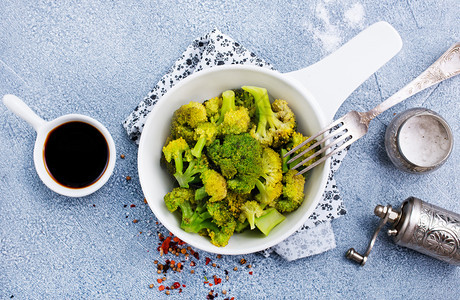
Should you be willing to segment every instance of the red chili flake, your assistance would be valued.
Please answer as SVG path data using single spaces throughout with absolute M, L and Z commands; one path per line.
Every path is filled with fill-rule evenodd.
M 219 278 L 215 277 L 214 279 L 214 283 L 215 285 L 220 284 L 222 280 L 220 279 L 222 278 Z
M 158 284 L 159 283 L 162 283 L 162 279 L 158 278 L 160 279 L 157 279 Z
M 190 263 L 190 267 L 191 265 L 192 267 L 196 265 L 197 264 L 193 261 L 191 261 Z
M 250 275 L 254 275 L 253 274 L 252 270 L 251 272 L 249 272 Z
M 182 292 L 182 288 L 180 288 L 179 291 L 180 294 Z
M 208 257 L 206 257 L 206 261 L 205 264 L 208 265 L 211 261 L 212 260 Z
M 130 207 L 132 208 L 137 206 L 135 204 L 131 204 Z
M 181 286 L 185 288 L 187 286 L 184 284 Z
M 174 282 L 173 287 L 176 289 L 180 288 L 180 283 L 178 282 Z
M 168 235 L 173 236 L 173 233 L 171 232 L 168 233 L 170 234 Z
M 160 285 L 158 289 L 160 290 L 158 291 L 162 291 L 166 288 L 162 285 Z
M 161 246 L 162 250 L 163 248 L 163 253 L 166 254 L 167 254 L 169 249 L 171 238 L 169 235 L 163 242 Z
M 209 286 L 213 286 L 213 284 L 211 283 L 209 283 Z
M 138 223 L 138 221 L 139 220 L 135 219 L 134 218 L 133 223 Z
M 179 242 L 180 239 L 178 237 L 174 237 L 173 240 L 175 242 Z

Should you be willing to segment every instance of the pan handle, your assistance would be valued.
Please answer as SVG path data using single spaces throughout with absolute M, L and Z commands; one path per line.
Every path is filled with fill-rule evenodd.
M 298 81 L 311 92 L 322 109 L 327 122 L 332 121 L 335 114 L 341 105 L 355 89 L 387 62 L 398 53 L 402 46 L 402 42 L 400 37 L 396 30 L 389 24 L 382 21 L 374 24 L 364 30 L 336 51 L 315 64 L 302 69 L 284 74 L 286 76 L 294 79 Z

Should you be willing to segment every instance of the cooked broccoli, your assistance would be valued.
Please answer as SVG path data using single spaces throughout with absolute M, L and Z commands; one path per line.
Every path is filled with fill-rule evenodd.
M 301 175 L 297 176 L 297 170 L 290 170 L 283 176 L 283 190 L 282 197 L 276 201 L 275 208 L 281 212 L 291 212 L 298 208 L 302 203 L 304 199 L 304 193 L 305 177 Z
M 236 89 L 234 90 L 235 94 L 235 102 L 237 106 L 241 106 L 245 107 L 248 111 L 250 118 L 252 118 L 255 114 L 256 109 L 253 95 L 250 93 L 240 88 L 241 89 Z
M 194 198 L 194 194 L 193 190 L 187 188 L 177 187 L 168 193 L 164 197 L 165 205 L 170 212 L 175 212 L 179 207 L 182 211 L 186 211 L 191 208 L 191 204 L 195 203 Z
M 231 134 L 238 134 L 248 132 L 250 125 L 250 119 L 249 114 L 247 108 L 243 107 L 239 107 L 235 110 L 229 111 L 225 114 L 223 121 L 220 125 L 220 133 L 224 135 Z
M 261 179 L 257 180 L 256 185 L 260 193 L 256 195 L 256 201 L 257 199 L 263 208 L 267 205 L 273 206 L 276 199 L 279 198 L 282 192 L 282 162 L 280 156 L 272 148 L 264 147 L 262 154 L 262 168 Z
M 200 176 L 204 186 L 196 190 L 195 194 L 197 201 L 207 196 L 211 196 L 208 201 L 213 202 L 223 200 L 227 195 L 227 184 L 225 178 L 221 174 L 216 171 L 212 169 L 208 169 L 202 172 Z
M 215 97 L 205 101 L 203 104 L 205 107 L 207 116 L 210 122 L 215 123 L 218 121 L 220 114 L 220 110 L 222 106 L 222 98 L 220 97 Z
M 214 222 L 215 223 L 219 226 L 223 226 L 228 223 L 234 221 L 235 219 L 231 212 L 229 211 L 227 203 L 224 201 L 220 201 L 216 202 L 208 202 L 206 206 L 208 211 L 212 217 Z
M 309 138 L 308 136 L 305 136 L 299 132 L 296 132 L 292 135 L 290 144 L 292 144 L 293 145 L 287 149 L 289 150 L 295 147 L 303 142 Z M 289 164 L 288 168 L 291 169 L 303 160 L 314 154 L 314 153 L 320 149 L 319 145 L 318 147 L 311 150 L 307 152 L 303 155 L 294 161 Z M 314 140 L 313 140 L 302 147 L 292 154 L 289 156 L 292 157 L 305 150 L 318 141 Z M 302 167 L 307 167 L 312 164 L 320 158 L 320 157 L 317 156 L 303 164 Z M 289 157 L 285 158 L 289 160 Z
M 262 148 L 259 142 L 248 134 L 246 133 L 237 135 L 226 135 L 222 143 L 217 138 L 207 149 L 208 155 L 212 162 L 218 166 L 222 175 L 227 179 L 227 183 L 229 188 L 235 191 L 243 194 L 248 193 L 255 187 L 255 184 L 261 173 L 261 160 Z
M 182 106 L 174 113 L 171 126 L 171 133 L 163 148 L 162 162 L 180 185 L 164 196 L 165 205 L 170 212 L 180 211 L 182 216 L 181 221 L 181 228 L 187 232 L 209 236 L 212 244 L 221 247 L 226 246 L 234 232 L 240 232 L 248 228 L 252 230 L 257 227 L 263 234 L 268 235 L 271 230 L 286 218 L 281 214 L 291 212 L 299 207 L 304 199 L 305 176 L 295 176 L 297 171 L 289 170 L 293 165 L 287 165 L 288 158 L 283 158 L 284 154 L 307 138 L 296 131 L 295 116 L 285 100 L 276 100 L 271 103 L 266 89 L 252 86 L 244 86 L 240 89 L 226 90 L 220 96 L 209 99 L 203 103 L 191 102 Z
M 254 98 L 255 102 L 257 118 L 258 118 L 257 125 L 251 129 L 251 135 L 265 145 L 274 147 L 278 147 L 287 141 L 288 141 L 295 129 L 296 125 L 294 115 L 284 100 L 275 100 L 273 107 L 270 103 L 267 89 L 253 86 L 243 86 L 242 89 L 252 94 Z
M 198 158 L 201 157 L 202 149 L 203 151 L 204 146 L 209 145 L 213 142 L 217 135 L 218 131 L 216 125 L 210 122 L 205 122 L 198 124 L 196 128 L 195 129 L 194 136 L 194 140 L 196 140 L 197 141 L 194 147 L 191 151 L 192 155 Z
M 271 230 L 280 223 L 285 220 L 285 217 L 274 208 L 270 208 L 266 210 L 265 210 L 263 215 L 255 219 L 255 224 L 256 226 L 260 231 L 266 235 L 268 235 Z
M 263 209 L 257 201 L 246 201 L 241 207 L 241 213 L 239 217 L 239 222 L 243 222 L 246 220 L 248 221 L 250 226 L 251 230 L 255 228 L 255 218 L 263 215 L 264 211 Z
M 233 221 L 228 223 L 223 226 L 215 228 L 214 229 L 210 228 L 207 229 L 209 237 L 211 238 L 211 243 L 216 246 L 221 247 L 223 247 L 227 245 L 229 240 L 233 234 L 235 230 L 236 226 L 236 223 L 237 222 Z
M 190 103 L 183 105 L 178 109 L 174 112 L 171 125 L 171 134 L 174 139 L 181 137 L 185 139 L 188 143 L 194 141 L 195 129 L 200 123 L 207 121 L 206 109 L 204 105 L 200 103 L 192 101 Z
M 225 114 L 228 112 L 233 111 L 236 109 L 235 100 L 235 93 L 231 90 L 227 90 L 222 93 L 222 104 L 219 118 L 216 124 L 219 125 L 224 121 Z
M 181 137 L 177 139 L 170 141 L 167 145 L 163 147 L 163 153 L 166 161 L 170 164 L 173 159 L 174 161 L 175 171 L 174 176 L 178 182 L 180 186 L 188 188 L 190 183 L 195 179 L 195 175 L 202 172 L 207 169 L 208 164 L 206 158 L 194 159 L 190 153 L 190 149 L 186 141 Z M 188 163 L 189 164 L 184 172 L 184 163 Z

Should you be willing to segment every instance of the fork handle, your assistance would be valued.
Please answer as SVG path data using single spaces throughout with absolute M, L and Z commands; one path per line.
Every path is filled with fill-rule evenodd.
M 417 93 L 429 87 L 456 75 L 460 74 L 460 41 L 452 46 L 436 61 L 427 69 L 412 81 L 389 98 L 365 114 L 368 122 L 383 112 Z

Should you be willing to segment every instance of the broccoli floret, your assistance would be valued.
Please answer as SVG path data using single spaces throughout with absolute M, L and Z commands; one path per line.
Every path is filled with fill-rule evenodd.
M 263 215 L 264 211 L 260 205 L 257 201 L 246 201 L 241 207 L 241 213 L 238 220 L 243 223 L 246 219 L 249 223 L 250 227 L 251 230 L 255 228 L 255 218 Z
M 188 142 L 194 141 L 195 128 L 200 124 L 207 121 L 206 109 L 204 105 L 200 103 L 192 101 L 190 103 L 183 105 L 178 109 L 174 112 L 171 125 L 171 133 L 172 137 L 176 139 L 180 137 L 184 138 Z
M 231 90 L 227 90 L 222 93 L 222 104 L 219 118 L 216 124 L 219 125 L 224 121 L 224 118 L 227 112 L 233 111 L 236 109 L 235 100 L 235 93 Z
M 224 200 L 227 204 L 229 210 L 235 218 L 238 218 L 240 214 L 241 210 L 241 206 L 247 201 L 248 201 L 251 196 L 251 194 L 243 194 L 237 193 L 231 190 L 227 190 L 227 196 Z
M 270 208 L 266 210 L 265 210 L 263 215 L 255 219 L 255 224 L 260 231 L 266 235 L 268 235 L 271 230 L 280 223 L 285 220 L 285 217 L 274 208 Z
M 201 199 L 207 196 L 211 196 L 207 201 L 212 202 L 223 200 L 227 195 L 227 184 L 225 178 L 221 174 L 216 171 L 212 169 L 208 169 L 202 172 L 200 176 L 204 186 L 196 190 L 195 196 L 197 200 Z
M 242 89 L 236 89 L 234 90 L 235 94 L 235 102 L 237 106 L 241 106 L 245 107 L 248 111 L 250 118 L 254 117 L 256 109 L 253 95 L 250 93 Z
M 220 169 L 220 173 L 227 179 L 227 183 L 229 188 L 243 194 L 248 193 L 255 187 L 255 184 L 261 173 L 261 160 L 262 148 L 259 142 L 247 133 L 236 135 L 226 135 L 222 143 L 217 138 L 207 149 L 207 153 L 212 162 Z
M 309 138 L 308 136 L 305 136 L 299 132 L 294 132 L 291 138 L 291 142 L 289 143 L 293 145 L 287 149 L 289 150 L 297 146 Z M 314 153 L 320 149 L 319 145 L 318 147 L 315 148 L 307 152 L 306 153 L 289 164 L 288 168 L 291 169 L 303 160 L 314 154 Z M 290 157 L 292 157 L 296 156 L 297 154 L 302 152 L 318 141 L 314 140 L 310 142 L 303 146 L 295 152 L 290 155 Z M 312 164 L 320 158 L 321 157 L 317 156 L 302 165 L 303 167 L 307 167 Z M 288 161 L 289 157 L 286 158 Z
M 167 193 L 164 197 L 165 204 L 167 208 L 170 212 L 175 212 L 179 207 L 182 211 L 190 209 L 192 203 L 194 203 L 194 194 L 193 190 L 185 188 L 179 187 L 175 187 L 171 192 Z
M 167 145 L 163 147 L 163 153 L 166 161 L 169 163 L 174 159 L 175 171 L 174 176 L 178 182 L 179 186 L 188 188 L 190 183 L 195 179 L 195 175 L 202 172 L 207 169 L 208 165 L 207 160 L 205 157 L 198 159 L 193 158 L 190 152 L 189 146 L 186 141 L 182 138 L 178 138 L 178 139 L 170 141 Z M 188 163 L 186 170 L 184 172 L 184 163 Z
M 208 211 L 212 217 L 213 218 L 213 222 L 217 224 L 219 226 L 223 226 L 228 223 L 234 221 L 235 218 L 229 210 L 227 203 L 224 201 L 221 201 L 217 202 L 208 202 L 206 206 Z
M 216 246 L 221 247 L 223 247 L 227 245 L 229 240 L 233 234 L 235 230 L 236 226 L 236 221 L 233 221 L 228 223 L 223 226 L 217 228 L 217 229 L 218 230 L 209 228 L 207 229 L 209 237 L 211 238 L 211 243 Z
M 244 222 L 240 222 L 238 219 L 236 222 L 236 225 L 235 232 L 241 233 L 242 232 L 247 228 L 249 227 L 249 223 L 246 219 Z
M 182 217 L 181 228 L 185 230 L 186 232 L 203 233 L 205 229 L 219 230 L 218 226 L 212 222 L 212 217 L 205 207 L 204 203 L 199 203 L 195 209 L 190 205 L 188 208 L 185 204 L 185 210 L 181 206 Z M 183 203 L 186 204 L 187 202 Z
M 287 105 L 284 100 L 276 100 L 276 102 L 272 109 L 267 90 L 263 88 L 252 86 L 243 86 L 242 89 L 252 94 L 254 98 L 255 102 L 257 118 L 258 118 L 257 125 L 251 129 L 251 135 L 265 145 L 274 147 L 278 147 L 287 142 L 294 131 L 296 125 L 294 115 Z
M 238 134 L 248 132 L 250 124 L 250 119 L 249 114 L 247 108 L 243 107 L 239 107 L 235 110 L 229 111 L 225 114 L 223 121 L 220 125 L 220 133 L 225 135 L 230 134 Z
M 283 190 L 282 197 L 276 201 L 275 208 L 281 212 L 291 212 L 297 209 L 302 203 L 304 199 L 304 195 L 305 177 L 301 175 L 297 176 L 297 170 L 290 170 L 283 176 Z
M 198 158 L 201 157 L 202 149 L 203 151 L 204 146 L 210 145 L 215 139 L 217 135 L 218 131 L 216 125 L 210 122 L 203 122 L 198 125 L 195 129 L 194 136 L 194 140 L 196 140 L 197 141 L 194 147 L 191 151 L 191 154 Z
M 281 158 L 272 148 L 264 147 L 262 154 L 262 170 L 261 179 L 257 180 L 256 186 L 260 192 L 255 197 L 259 202 L 263 208 L 267 205 L 273 206 L 276 199 L 279 198 L 282 192 L 282 163 Z
M 220 115 L 220 111 L 222 106 L 222 98 L 220 97 L 215 97 L 205 101 L 203 104 L 205 107 L 207 116 L 210 122 L 215 123 L 218 121 Z

